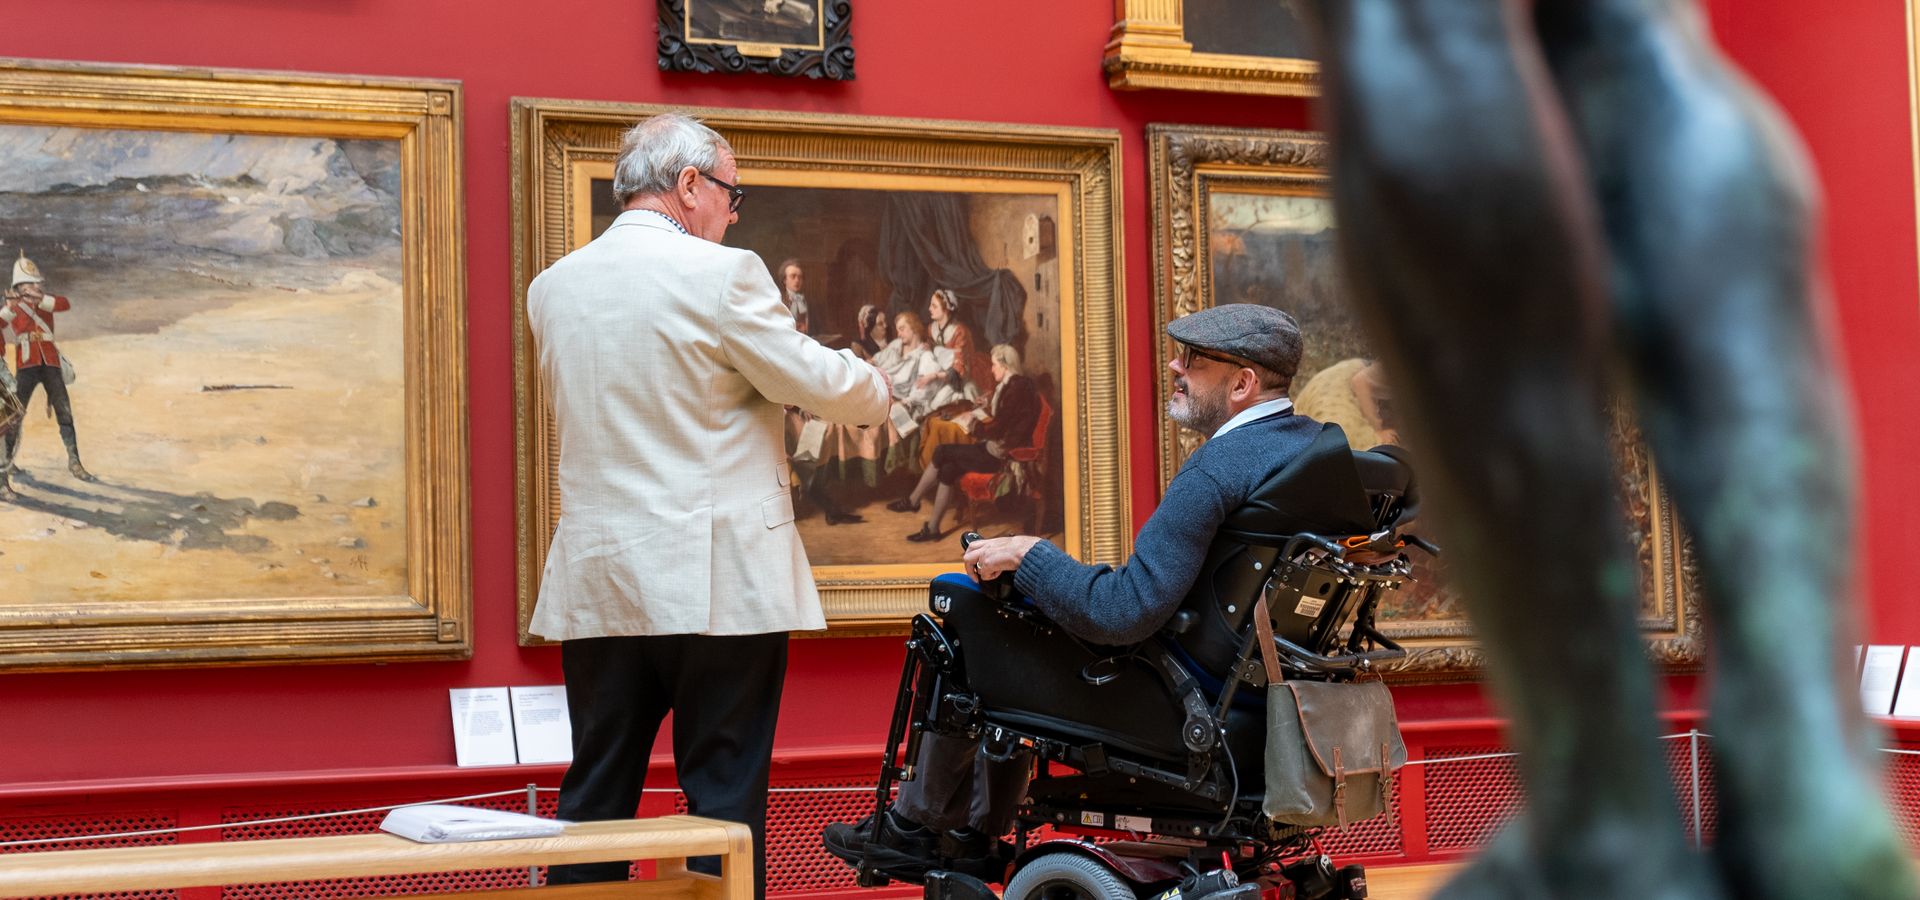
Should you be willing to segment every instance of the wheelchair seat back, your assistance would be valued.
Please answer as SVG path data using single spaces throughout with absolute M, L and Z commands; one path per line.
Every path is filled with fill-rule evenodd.
M 1408 522 L 1414 509 L 1411 470 L 1396 447 L 1355 453 L 1338 425 L 1326 424 L 1310 446 L 1267 480 L 1223 524 L 1194 585 L 1181 606 L 1186 627 L 1173 638 L 1206 674 L 1224 678 L 1239 658 L 1251 626 L 1253 606 L 1266 588 L 1276 635 L 1317 653 L 1330 651 L 1364 593 L 1326 569 L 1297 565 L 1280 557 L 1292 538 L 1303 533 L 1328 538 L 1367 535 Z

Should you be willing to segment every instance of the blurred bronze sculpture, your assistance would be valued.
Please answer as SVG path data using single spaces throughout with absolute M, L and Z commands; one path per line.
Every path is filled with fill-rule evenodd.
M 1351 285 L 1393 381 L 1402 432 L 1422 456 L 1429 489 L 1452 518 L 1440 523 L 1520 752 L 1529 808 L 1442 897 L 1910 898 L 1917 895 L 1905 848 L 1883 806 L 1857 708 L 1840 688 L 1833 600 L 1848 596 L 1853 494 L 1851 448 L 1843 392 L 1825 352 L 1810 248 L 1813 195 L 1799 151 L 1777 113 L 1710 45 L 1701 15 L 1688 0 L 1299 0 L 1321 37 L 1326 121 L 1333 141 L 1333 190 Z M 1636 575 L 1615 500 L 1602 400 L 1610 383 L 1634 401 L 1641 426 L 1696 544 L 1708 614 L 1719 829 L 1708 857 L 1688 850 L 1656 730 L 1654 682 L 1635 631 Z

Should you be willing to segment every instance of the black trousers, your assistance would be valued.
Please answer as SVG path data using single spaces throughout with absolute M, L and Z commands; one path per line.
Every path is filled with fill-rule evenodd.
M 788 634 L 777 633 L 739 636 L 666 635 L 597 638 L 562 641 L 562 665 L 567 690 L 574 759 L 561 783 L 558 817 L 573 821 L 625 819 L 636 815 L 652 748 L 665 715 L 673 713 L 672 739 L 676 774 L 691 814 L 748 824 L 753 833 L 756 898 L 765 898 L 765 826 L 771 753 L 787 662 Z M 560 884 L 626 880 L 629 861 L 552 867 L 547 883 Z M 718 875 L 719 857 L 690 859 L 689 869 Z
M 31 401 L 37 387 L 45 386 L 48 403 L 53 411 L 63 441 L 71 456 L 77 454 L 77 440 L 70 400 L 61 369 L 57 366 L 28 366 L 20 369 L 16 374 L 18 396 L 24 409 L 30 410 Z M 5 436 L 4 457 L 4 461 L 11 461 L 18 447 L 28 416 L 13 426 Z
M 983 444 L 943 444 L 935 449 L 930 462 L 937 468 L 939 483 L 951 485 L 957 483 L 963 475 L 970 473 L 995 473 L 1005 464 L 1003 460 L 992 455 Z

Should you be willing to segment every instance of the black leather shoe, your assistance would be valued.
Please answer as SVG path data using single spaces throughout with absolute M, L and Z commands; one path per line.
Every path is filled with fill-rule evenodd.
M 922 528 L 918 531 L 912 534 L 906 535 L 906 540 L 913 542 L 930 542 L 939 540 L 941 536 L 938 532 L 933 531 L 930 526 L 923 524 Z
M 918 511 L 920 503 L 907 498 L 903 498 L 887 503 L 886 508 L 892 511 L 906 513 L 913 513 Z
M 889 811 L 883 815 L 877 840 L 871 838 L 873 820 L 871 816 L 857 824 L 836 823 L 827 826 L 822 833 L 823 845 L 829 853 L 856 868 L 865 864 L 896 880 L 919 883 L 927 871 L 939 866 L 940 835 L 931 829 L 917 825 Z

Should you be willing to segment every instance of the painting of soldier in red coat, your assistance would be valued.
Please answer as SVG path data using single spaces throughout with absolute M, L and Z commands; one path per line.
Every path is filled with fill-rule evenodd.
M 0 275 L 10 274 L 0 308 L 6 375 L 0 382 L 26 410 L 0 432 L 0 579 L 12 588 L 0 603 L 43 603 L 346 597 L 404 593 L 406 573 L 405 389 L 400 141 L 23 125 L 0 125 Z

